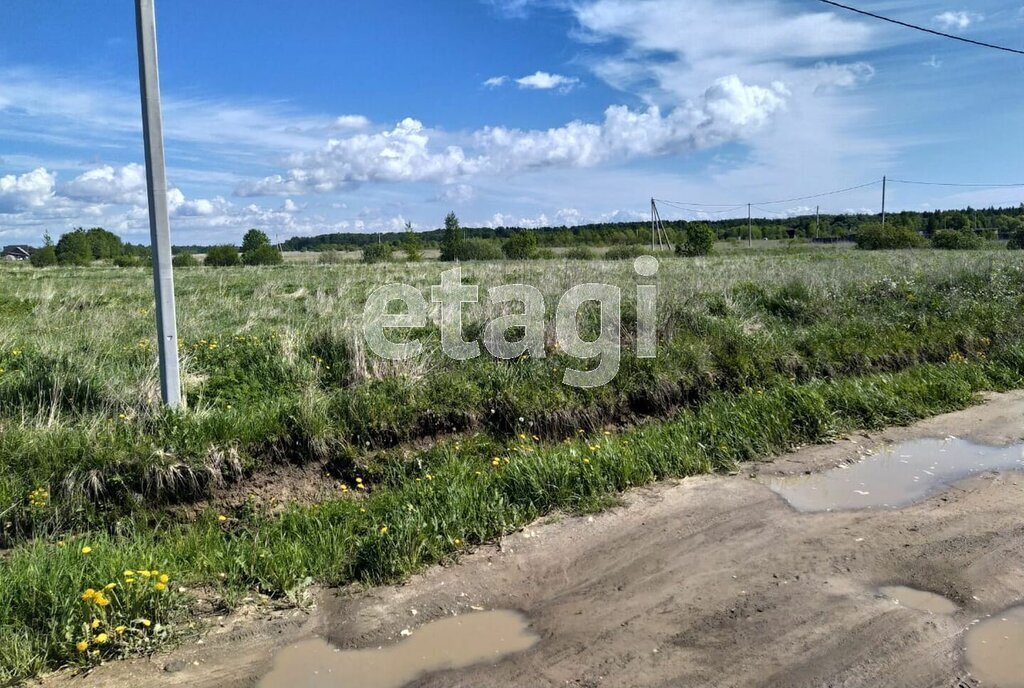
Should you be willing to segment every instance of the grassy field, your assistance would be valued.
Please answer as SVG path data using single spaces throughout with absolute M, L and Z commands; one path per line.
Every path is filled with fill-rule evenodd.
M 719 470 L 857 428 L 899 423 L 968 405 L 979 391 L 1024 386 L 1024 269 L 1011 251 L 861 253 L 819 248 L 735 253 L 703 259 L 664 258 L 659 274 L 658 358 L 638 359 L 631 353 L 636 278 L 630 261 L 542 261 L 463 264 L 465 281 L 486 287 L 518 281 L 541 289 L 550 316 L 560 293 L 577 283 L 603 281 L 623 289 L 623 355 L 621 371 L 611 384 L 587 391 L 562 385 L 561 372 L 580 363 L 558 352 L 548 331 L 548 357 L 454 362 L 442 357 L 433 325 L 419 335 L 428 343 L 419 359 L 396 364 L 369 355 L 358 334 L 365 296 L 377 285 L 397 281 L 429 289 L 448 264 L 287 264 L 278 268 L 186 269 L 176 274 L 187 411 L 170 414 L 159 409 L 150 275 L 145 270 L 108 268 L 50 269 L 0 267 L 0 513 L 2 517 L 0 593 L 9 603 L 0 609 L 0 681 L 11 682 L 64 664 L 83 664 L 150 650 L 187 629 L 185 612 L 198 596 L 227 604 L 250 591 L 285 597 L 312 583 L 393 581 L 557 509 L 585 511 L 608 505 L 622 489 L 657 479 Z M 295 499 L 290 487 L 265 480 L 271 468 L 313 466 L 306 479 L 323 483 L 316 497 Z M 466 308 L 466 333 L 474 334 L 499 311 L 486 302 Z

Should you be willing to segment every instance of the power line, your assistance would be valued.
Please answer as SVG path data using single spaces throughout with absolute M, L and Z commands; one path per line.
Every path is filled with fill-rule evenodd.
M 733 204 L 713 204 L 701 203 L 683 202 L 671 201 L 664 199 L 657 199 L 656 197 L 655 201 L 661 203 L 690 206 L 705 207 L 730 208 L 736 208 L 741 207 L 741 205 Z
M 880 15 L 836 2 L 832 0 L 817 0 L 820 2 L 862 15 L 922 32 L 978 46 L 1020 55 L 1024 55 L 1024 50 L 1017 49 L 983 42 L 931 29 Z
M 969 183 L 956 183 L 934 182 L 893 179 L 889 179 L 890 182 L 896 183 L 933 186 L 971 188 L 1015 188 L 1024 187 L 1024 183 L 1010 184 L 991 184 Z
M 882 182 L 878 180 L 863 184 L 846 188 L 800 197 L 770 201 L 765 201 L 752 204 L 754 205 L 770 205 L 807 200 L 840 194 L 877 185 Z

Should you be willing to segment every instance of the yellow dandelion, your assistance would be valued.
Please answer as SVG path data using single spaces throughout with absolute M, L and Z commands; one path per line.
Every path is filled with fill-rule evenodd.
M 132 570 L 126 570 L 123 572 L 123 576 L 127 578 L 129 577 L 133 577 L 136 573 Z
M 218 521 L 223 522 L 224 522 L 228 520 L 226 516 L 222 515 L 218 515 Z
M 98 619 L 94 619 L 90 624 L 90 628 L 94 629 L 98 628 L 102 622 Z
M 162 574 L 158 577 L 160 582 L 165 584 L 169 582 L 169 576 L 166 574 Z
M 126 626 L 120 625 L 114 629 L 117 634 L 122 634 L 126 630 Z
M 92 548 L 89 546 L 83 546 L 81 549 L 81 553 L 85 555 L 87 555 L 92 552 Z
M 116 588 L 117 587 L 117 583 L 110 583 L 105 586 L 104 585 L 104 590 L 108 591 Z
M 148 619 L 140 619 L 140 623 L 145 627 L 149 627 L 151 625 L 151 621 Z
M 453 541 L 456 546 L 461 545 L 462 542 L 461 539 L 457 538 L 455 538 L 454 541 Z
M 107 634 L 105 633 L 100 633 L 95 636 L 95 641 L 100 644 L 102 644 L 106 642 L 108 638 Z
M 80 641 L 75 645 L 77 652 L 84 652 L 89 648 L 89 643 L 85 641 Z
M 87 601 L 93 599 L 97 592 L 93 589 L 89 588 L 81 595 L 81 599 Z
M 382 526 L 380 529 L 380 533 L 382 534 L 386 534 L 388 531 L 388 527 L 386 526 Z
M 159 582 L 157 583 L 156 583 L 154 587 L 156 591 L 161 592 L 165 590 L 166 590 L 166 584 Z

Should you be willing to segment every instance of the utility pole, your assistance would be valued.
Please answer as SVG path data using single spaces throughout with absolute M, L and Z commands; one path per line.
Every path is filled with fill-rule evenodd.
M 752 248 L 752 216 L 751 205 L 752 204 L 748 203 L 748 248 Z
M 160 99 L 154 0 L 136 0 L 136 23 L 149 213 L 162 400 L 167 407 L 176 408 L 182 404 L 178 355 L 178 346 L 167 194 L 167 188 Z
M 887 177 L 883 175 L 882 200 L 882 208 L 881 221 L 882 229 L 886 228 L 885 227 L 886 213 L 886 197 Z
M 820 206 L 816 206 L 815 225 L 815 240 L 819 239 L 820 215 Z
M 655 200 L 652 196 L 651 201 L 651 252 L 654 253 L 655 251 L 656 219 L 656 205 Z

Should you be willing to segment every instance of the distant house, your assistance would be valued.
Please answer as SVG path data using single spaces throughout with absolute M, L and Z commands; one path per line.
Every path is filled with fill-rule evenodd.
M 12 260 L 19 261 L 28 260 L 35 251 L 33 247 L 26 245 L 10 245 L 4 247 L 0 258 L 7 260 Z

